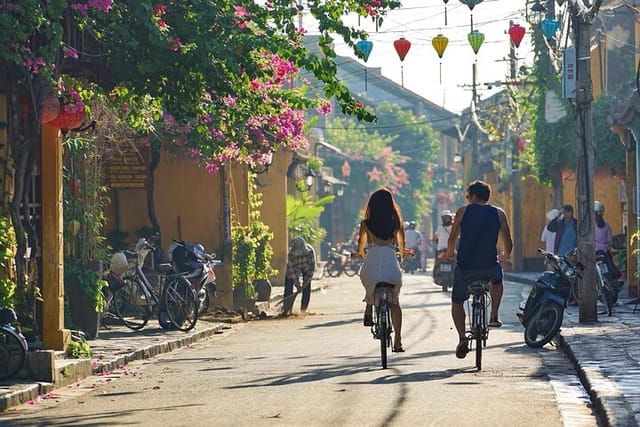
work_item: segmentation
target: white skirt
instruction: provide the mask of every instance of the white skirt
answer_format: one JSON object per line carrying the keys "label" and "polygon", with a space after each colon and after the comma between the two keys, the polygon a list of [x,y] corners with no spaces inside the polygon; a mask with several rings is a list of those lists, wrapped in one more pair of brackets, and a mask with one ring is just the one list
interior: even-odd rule
{"label": "white skirt", "polygon": [[380,282],[384,282],[394,284],[394,302],[398,303],[400,290],[402,283],[402,272],[396,254],[395,246],[370,246],[361,268],[359,275],[362,283],[365,289],[365,296],[364,301],[368,304],[373,305],[374,293],[375,285]]}

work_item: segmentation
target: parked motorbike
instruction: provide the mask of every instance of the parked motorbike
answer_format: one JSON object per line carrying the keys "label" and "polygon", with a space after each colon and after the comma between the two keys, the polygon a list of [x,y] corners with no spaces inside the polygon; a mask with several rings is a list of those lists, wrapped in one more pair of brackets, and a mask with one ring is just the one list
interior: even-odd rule
{"label": "parked motorbike", "polygon": [[208,254],[205,250],[204,246],[200,244],[196,244],[174,239],[168,250],[169,259],[176,271],[185,274],[185,276],[192,284],[198,293],[199,303],[199,314],[207,312],[212,303],[216,293],[216,277],[214,268],[223,262],[216,259],[216,253]]}
{"label": "parked motorbike", "polygon": [[543,272],[536,281],[527,299],[520,304],[520,311],[516,314],[525,328],[524,336],[526,344],[531,347],[538,348],[551,341],[557,334],[562,324],[563,315],[574,284],[580,276],[578,272],[584,270],[584,266],[577,261],[575,248],[564,256],[557,255],[538,248],[538,252],[545,256],[549,271]]}

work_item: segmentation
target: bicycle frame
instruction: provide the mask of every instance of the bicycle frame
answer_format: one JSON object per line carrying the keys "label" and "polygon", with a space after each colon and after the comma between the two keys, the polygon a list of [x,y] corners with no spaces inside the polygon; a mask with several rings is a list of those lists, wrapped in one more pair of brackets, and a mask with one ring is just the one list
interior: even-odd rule
{"label": "bicycle frame", "polygon": [[374,324],[371,329],[374,339],[380,340],[381,356],[382,368],[386,370],[387,364],[387,350],[391,345],[392,326],[390,312],[390,306],[393,302],[393,293],[394,285],[382,282],[376,285],[374,292],[374,305],[376,309],[376,314],[374,318]]}
{"label": "bicycle frame", "polygon": [[490,298],[487,286],[487,282],[477,280],[468,286],[467,290],[471,297],[471,302],[467,299],[468,324],[469,328],[467,332],[467,337],[472,348],[475,342],[476,358],[476,367],[480,372],[481,368],[482,352],[482,347],[486,347],[489,331],[487,319],[487,309],[490,303]]}

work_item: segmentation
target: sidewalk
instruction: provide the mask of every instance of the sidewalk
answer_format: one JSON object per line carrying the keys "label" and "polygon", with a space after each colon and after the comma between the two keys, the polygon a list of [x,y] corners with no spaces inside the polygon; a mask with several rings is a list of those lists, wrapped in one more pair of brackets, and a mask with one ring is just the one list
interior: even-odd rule
{"label": "sidewalk", "polygon": [[87,377],[112,371],[132,361],[146,359],[190,345],[199,340],[221,333],[226,329],[230,329],[233,322],[242,320],[239,316],[235,319],[229,316],[219,320],[209,313],[198,320],[196,327],[192,331],[186,332],[175,330],[166,331],[162,329],[155,318],[151,319],[146,327],[137,332],[120,325],[113,325],[106,329],[101,326],[97,339],[89,341],[93,355],[93,359],[67,359],[63,352],[56,352],[55,369],[55,383],[31,380],[14,379],[0,383],[0,414],[7,409],[24,403],[35,402],[55,389],[69,385]]}
{"label": "sidewalk", "polygon": [[[618,426],[640,426],[640,311],[633,313],[634,304],[627,304],[631,299],[622,297],[615,307],[611,318],[605,314],[598,314],[598,322],[590,324],[578,324],[578,308],[571,306],[566,310],[562,328],[560,332],[559,342],[572,361],[583,385],[589,394],[596,410],[605,425]],[[534,283],[539,273],[505,273],[505,280],[530,284]]]}

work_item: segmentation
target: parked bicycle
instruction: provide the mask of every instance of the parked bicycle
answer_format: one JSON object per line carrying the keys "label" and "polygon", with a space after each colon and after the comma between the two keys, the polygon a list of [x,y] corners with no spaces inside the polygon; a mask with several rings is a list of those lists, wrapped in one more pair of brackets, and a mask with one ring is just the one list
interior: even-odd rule
{"label": "parked bicycle", "polygon": [[146,257],[156,248],[155,243],[141,237],[133,251],[123,251],[129,262],[130,269],[122,277],[124,284],[113,296],[113,304],[116,313],[126,326],[134,330],[142,329],[154,313],[157,317],[162,328],[169,329],[172,325],[183,331],[190,331],[195,325],[198,318],[198,296],[191,284],[183,275],[175,272],[169,262],[157,265],[154,273],[157,278],[157,287],[153,286],[150,279],[143,269]]}
{"label": "parked bicycle", "polygon": [[394,285],[389,283],[381,282],[376,284],[374,292],[374,302],[375,310],[374,323],[371,329],[374,338],[380,341],[381,360],[382,368],[387,369],[387,353],[392,344],[392,326],[390,310],[393,299],[393,295]]}
{"label": "parked bicycle", "polygon": [[486,347],[489,331],[487,319],[487,310],[491,301],[487,287],[488,279],[475,279],[467,288],[468,293],[471,297],[471,301],[467,300],[467,314],[469,330],[466,333],[471,351],[475,345],[475,366],[479,372],[482,368],[482,348]]}
{"label": "parked bicycle", "polygon": [[25,363],[28,346],[27,340],[20,331],[19,327],[14,327],[13,324],[17,319],[16,315],[14,310],[9,308],[0,308],[0,381],[14,376],[21,370]]}
{"label": "parked bicycle", "polygon": [[359,273],[360,268],[363,262],[361,258],[351,258],[351,253],[353,249],[349,244],[342,244],[337,247],[330,249],[328,259],[323,268],[323,277],[337,277],[344,273],[347,277],[352,277]]}

